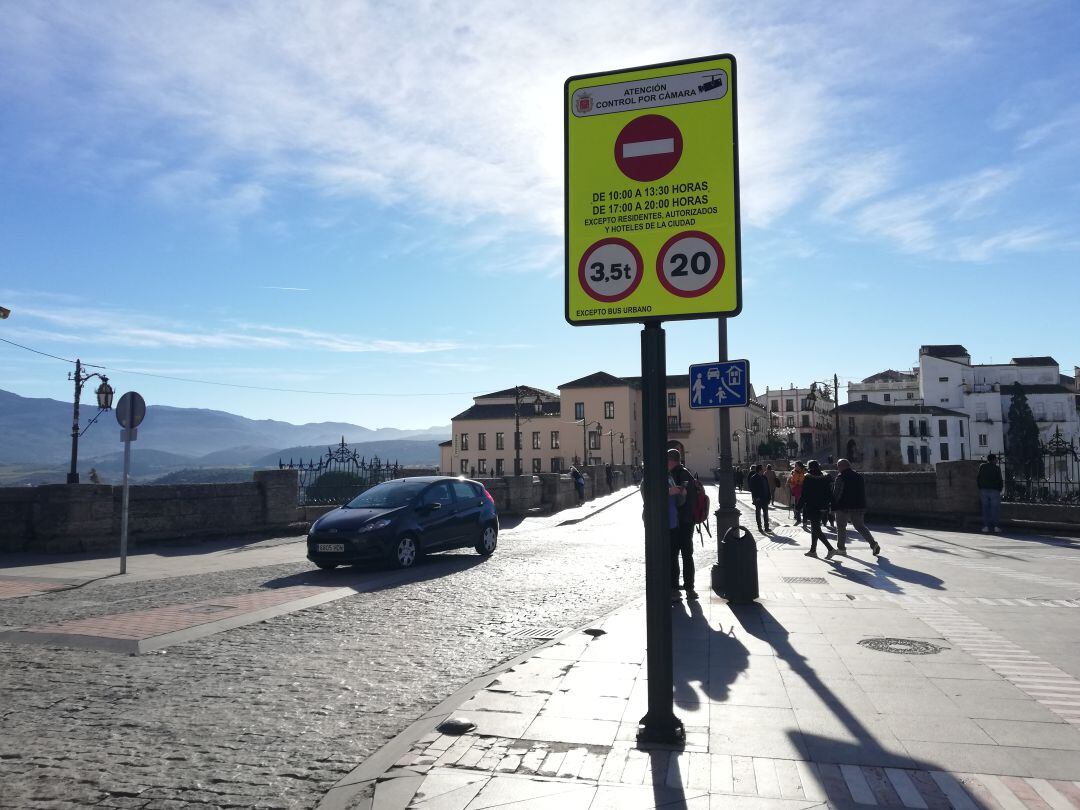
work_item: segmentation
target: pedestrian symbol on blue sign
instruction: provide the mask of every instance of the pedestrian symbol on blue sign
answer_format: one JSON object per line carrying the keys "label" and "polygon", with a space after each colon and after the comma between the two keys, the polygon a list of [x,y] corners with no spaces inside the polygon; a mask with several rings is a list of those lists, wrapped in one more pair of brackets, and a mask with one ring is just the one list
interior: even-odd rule
{"label": "pedestrian symbol on blue sign", "polygon": [[690,408],[697,409],[747,406],[749,396],[749,360],[730,360],[690,366]]}

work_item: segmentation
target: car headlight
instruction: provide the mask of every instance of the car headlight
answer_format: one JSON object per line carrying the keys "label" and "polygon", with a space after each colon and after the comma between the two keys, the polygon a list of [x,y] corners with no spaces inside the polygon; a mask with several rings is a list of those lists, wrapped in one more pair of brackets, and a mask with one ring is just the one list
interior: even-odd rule
{"label": "car headlight", "polygon": [[357,532],[361,534],[385,528],[391,524],[393,520],[387,519],[378,519],[362,526]]}

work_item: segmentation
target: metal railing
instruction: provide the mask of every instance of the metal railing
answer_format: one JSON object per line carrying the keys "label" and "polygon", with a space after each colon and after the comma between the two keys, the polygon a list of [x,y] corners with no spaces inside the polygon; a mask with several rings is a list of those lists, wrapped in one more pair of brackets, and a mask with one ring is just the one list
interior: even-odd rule
{"label": "metal railing", "polygon": [[323,505],[344,504],[365,490],[385,481],[401,477],[401,466],[396,462],[382,461],[375,455],[369,460],[348,447],[343,437],[337,448],[328,447],[326,454],[317,460],[279,461],[279,469],[296,469],[299,474],[299,504],[304,505]]}
{"label": "metal railing", "polygon": [[1080,449],[1072,442],[1065,442],[1058,433],[1047,444],[1040,443],[1039,452],[1026,461],[1014,459],[1011,465],[1006,454],[1003,500],[1013,502],[1066,504],[1080,505]]}

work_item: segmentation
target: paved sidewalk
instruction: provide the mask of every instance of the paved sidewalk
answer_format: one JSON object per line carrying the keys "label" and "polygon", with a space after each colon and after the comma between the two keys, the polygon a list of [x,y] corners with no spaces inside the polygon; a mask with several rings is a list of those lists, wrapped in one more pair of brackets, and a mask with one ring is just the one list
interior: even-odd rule
{"label": "paved sidewalk", "polygon": [[[957,567],[926,573],[929,554],[949,555],[945,543],[934,553],[900,530],[881,537],[886,554],[877,562],[860,542],[836,565],[805,557],[806,534],[791,526],[775,535],[759,559],[762,598],[754,605],[734,606],[703,590],[701,601],[674,605],[676,712],[687,726],[687,743],[683,750],[636,745],[636,724],[647,708],[643,604],[637,602],[596,623],[600,637],[577,631],[486,679],[415,723],[410,732],[362,765],[326,796],[322,807],[475,809],[491,807],[585,809],[858,806],[1015,810],[1080,808],[1080,680],[1072,663],[1077,639],[1065,637],[1061,668],[1047,660],[1043,640],[1021,645],[1004,628],[1072,614],[1073,599],[1028,599],[1025,588],[1077,590],[1077,581],[1034,575],[1028,582],[977,568],[966,581],[959,576],[967,559],[956,552]],[[449,714],[470,718],[477,729],[462,736],[440,735],[433,727]]]}

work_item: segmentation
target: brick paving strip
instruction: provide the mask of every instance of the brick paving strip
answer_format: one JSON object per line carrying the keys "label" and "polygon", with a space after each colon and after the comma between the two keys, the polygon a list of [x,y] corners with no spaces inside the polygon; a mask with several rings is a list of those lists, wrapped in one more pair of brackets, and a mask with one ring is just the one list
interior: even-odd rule
{"label": "brick paving strip", "polygon": [[356,594],[355,588],[300,585],[267,590],[133,612],[40,625],[0,632],[0,641],[93,649],[133,654],[145,653],[178,643],[192,640]]}
{"label": "brick paving strip", "polygon": [[83,580],[75,580],[34,577],[0,576],[0,600],[31,596],[51,592],[70,589],[80,584]]}

